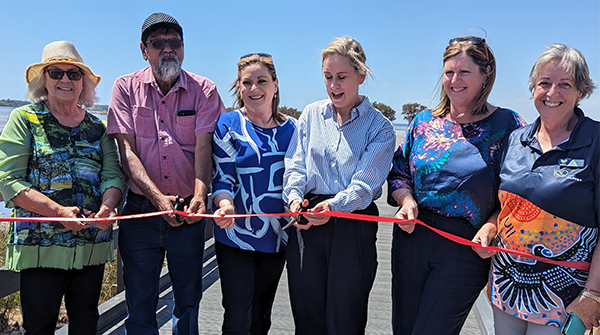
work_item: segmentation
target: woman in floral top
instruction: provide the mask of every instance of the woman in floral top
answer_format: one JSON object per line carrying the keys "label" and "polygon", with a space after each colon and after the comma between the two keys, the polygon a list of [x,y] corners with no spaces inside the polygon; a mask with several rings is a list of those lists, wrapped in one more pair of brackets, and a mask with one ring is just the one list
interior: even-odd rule
{"label": "woman in floral top", "polygon": [[[43,50],[42,62],[29,66],[26,71],[26,80],[29,85],[26,95],[33,103],[14,110],[0,136],[0,191],[8,207],[14,207],[13,217],[61,217],[73,219],[80,217],[110,217],[116,215],[115,209],[125,188],[125,180],[121,171],[114,141],[106,135],[106,128],[102,121],[82,108],[92,106],[96,98],[95,88],[100,80],[84,62],[72,43],[64,41],[49,43]],[[107,221],[90,224],[76,220],[56,222],[11,222],[7,246],[6,269],[20,272],[20,291],[23,326],[27,334],[53,334],[55,329],[63,294],[68,317],[70,334],[95,334],[99,315],[97,306],[101,290],[105,263],[114,260],[112,222]]]}
{"label": "woman in floral top", "polygon": [[[482,37],[456,37],[449,42],[444,55],[444,72],[442,78],[441,101],[435,109],[420,112],[409,126],[403,143],[395,154],[392,169],[388,178],[389,190],[388,203],[401,207],[396,217],[400,219],[418,219],[429,225],[470,240],[485,222],[495,222],[498,212],[497,192],[498,188],[498,155],[502,143],[512,130],[523,125],[522,120],[514,111],[493,106],[487,102],[495,77],[496,63],[492,52]],[[459,334],[470,309],[487,281],[490,262],[480,257],[468,247],[455,244],[424,227],[409,223],[400,223],[394,227],[392,251],[393,296],[393,322],[394,334]]]}

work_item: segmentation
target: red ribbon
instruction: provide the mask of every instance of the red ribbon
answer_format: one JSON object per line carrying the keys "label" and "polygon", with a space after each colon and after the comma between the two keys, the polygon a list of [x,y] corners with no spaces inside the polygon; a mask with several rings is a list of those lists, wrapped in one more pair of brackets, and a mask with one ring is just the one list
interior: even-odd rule
{"label": "red ribbon", "polygon": [[430,226],[419,220],[403,220],[395,218],[383,217],[376,217],[368,215],[336,212],[324,212],[320,214],[333,216],[343,218],[360,220],[365,221],[390,222],[390,223],[405,222],[414,222],[423,226],[452,241],[462,245],[464,245],[486,250],[493,252],[503,252],[526,258],[560,266],[568,267],[580,270],[589,271],[591,263],[583,261],[558,261],[535,255],[519,251],[504,248],[495,246],[482,247],[481,245],[472,241],[446,232]]}
{"label": "red ribbon", "polygon": [[[369,215],[329,211],[325,211],[317,214],[335,217],[365,221],[394,223],[403,222],[413,222],[421,225],[454,242],[463,245],[486,250],[493,252],[502,252],[555,265],[567,267],[585,271],[589,271],[591,263],[583,261],[558,261],[527,253],[495,246],[483,247],[479,244],[458,236],[443,231],[427,225],[419,220],[405,220],[394,218]],[[128,215],[118,216],[103,218],[72,218],[50,217],[34,217],[0,218],[0,222],[13,221],[44,222],[76,221],[83,222],[99,222],[121,220],[176,214],[187,217],[206,218],[239,218],[265,216],[291,216],[301,214],[307,214],[307,212],[289,213],[244,214],[221,215],[207,214],[193,214],[185,212],[184,211],[167,211]]]}

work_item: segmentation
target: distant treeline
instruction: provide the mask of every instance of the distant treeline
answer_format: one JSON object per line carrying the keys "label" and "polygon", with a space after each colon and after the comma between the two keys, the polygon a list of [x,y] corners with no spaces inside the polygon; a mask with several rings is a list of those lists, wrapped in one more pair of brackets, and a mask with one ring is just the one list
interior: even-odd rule
{"label": "distant treeline", "polygon": [[0,107],[19,107],[31,103],[28,101],[18,100],[6,99],[0,99]]}
{"label": "distant treeline", "polygon": [[[18,107],[29,104],[31,103],[28,101],[20,100],[4,99],[0,99],[0,107]],[[106,114],[108,110],[108,105],[95,105],[90,108],[87,110],[92,111],[101,114]]]}

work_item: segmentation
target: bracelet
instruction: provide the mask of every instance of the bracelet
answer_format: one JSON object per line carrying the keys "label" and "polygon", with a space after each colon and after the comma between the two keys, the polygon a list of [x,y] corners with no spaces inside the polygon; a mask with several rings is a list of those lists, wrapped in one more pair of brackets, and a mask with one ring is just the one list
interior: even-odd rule
{"label": "bracelet", "polygon": [[581,291],[581,293],[580,294],[586,297],[594,300],[600,304],[600,297],[593,294],[587,291]]}
{"label": "bracelet", "polygon": [[583,290],[593,293],[597,295],[600,295],[600,291],[592,289],[585,287],[584,286]]}

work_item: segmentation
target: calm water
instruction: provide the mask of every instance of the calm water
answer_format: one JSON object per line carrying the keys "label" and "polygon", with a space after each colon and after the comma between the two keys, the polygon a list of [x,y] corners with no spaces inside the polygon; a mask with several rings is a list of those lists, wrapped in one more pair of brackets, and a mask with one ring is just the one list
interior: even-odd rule
{"label": "calm water", "polygon": [[15,108],[11,107],[0,107],[0,130],[3,129],[6,122],[10,114],[10,112]]}
{"label": "calm water", "polygon": [[[0,131],[4,126],[7,120],[10,113],[14,108],[12,107],[0,107]],[[1,201],[0,204],[0,216],[3,217],[8,217],[11,215],[11,211],[8,209],[6,209],[3,201]]]}

